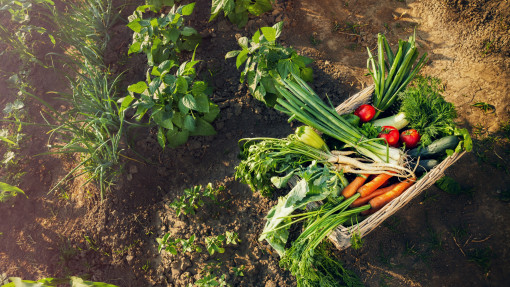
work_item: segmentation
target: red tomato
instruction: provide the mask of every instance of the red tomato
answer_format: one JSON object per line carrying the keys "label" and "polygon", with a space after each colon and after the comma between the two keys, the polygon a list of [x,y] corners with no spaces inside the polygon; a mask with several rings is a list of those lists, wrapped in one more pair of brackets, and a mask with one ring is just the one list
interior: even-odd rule
{"label": "red tomato", "polygon": [[355,110],[354,115],[358,116],[362,122],[367,122],[371,120],[375,115],[375,108],[372,106],[367,104],[363,104]]}
{"label": "red tomato", "polygon": [[385,139],[388,144],[389,145],[393,147],[397,147],[399,143],[399,134],[398,130],[394,127],[390,126],[384,126],[382,127],[382,131],[378,136],[378,138],[382,138]]}
{"label": "red tomato", "polygon": [[406,148],[412,148],[416,147],[421,138],[421,137],[417,130],[413,129],[408,129],[410,130],[403,131],[401,134],[401,141],[404,145],[405,143]]}

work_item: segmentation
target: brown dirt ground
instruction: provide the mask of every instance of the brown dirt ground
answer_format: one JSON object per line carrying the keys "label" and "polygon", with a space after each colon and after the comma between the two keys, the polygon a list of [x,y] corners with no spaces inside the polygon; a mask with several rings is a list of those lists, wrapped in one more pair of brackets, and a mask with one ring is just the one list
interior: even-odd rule
{"label": "brown dirt ground", "polygon": [[[251,35],[258,27],[270,25],[283,19],[286,24],[281,39],[283,43],[314,59],[314,87],[318,94],[328,94],[336,105],[372,82],[366,74],[366,48],[375,49],[377,33],[384,33],[393,45],[400,38],[406,38],[415,30],[421,50],[429,53],[429,63],[422,73],[440,78],[446,87],[444,97],[458,106],[459,122],[473,132],[480,125],[487,128],[485,132],[496,132],[500,122],[510,119],[509,1],[465,0],[396,1],[345,0],[278,1],[274,12],[252,19],[244,29],[238,29],[221,17],[209,23],[210,0],[199,0],[188,24],[204,35],[195,57],[202,60],[199,71],[216,88],[212,100],[220,105],[222,115],[214,124],[219,133],[214,137],[192,139],[182,147],[161,151],[153,132],[140,129],[131,131],[128,142],[133,149],[123,151],[125,155],[139,161],[125,160],[123,177],[101,203],[93,186],[80,187],[80,179],[66,186],[65,193],[47,194],[48,189],[71,167],[72,159],[35,155],[45,151],[47,136],[42,128],[26,127],[31,140],[21,149],[23,166],[27,172],[20,185],[29,198],[19,197],[3,206],[0,224],[0,275],[19,276],[29,279],[77,275],[122,286],[184,286],[198,278],[197,273],[208,263],[222,261],[220,269],[234,286],[295,286],[293,276],[279,268],[277,255],[266,244],[256,241],[264,225],[264,215],[276,201],[260,197],[232,178],[237,162],[237,142],[240,138],[260,136],[284,137],[293,131],[283,116],[253,99],[239,82],[239,74],[233,62],[224,60],[225,52],[237,49],[236,38]],[[498,199],[501,194],[509,191],[510,178],[504,168],[509,159],[507,150],[499,150],[502,157],[481,162],[475,152],[467,155],[445,172],[473,194],[450,195],[432,187],[367,236],[363,249],[337,252],[348,268],[355,271],[367,286],[502,286],[508,281],[510,229],[506,223],[510,216],[509,203]],[[242,243],[236,246],[227,246],[224,254],[158,255],[156,239],[169,231],[174,237],[187,238],[194,233],[201,245],[206,236],[223,234],[226,230],[238,232]],[[125,56],[132,36],[122,20],[112,28],[106,61],[115,73],[125,71],[123,88],[144,78],[146,68],[144,55]],[[209,182],[226,187],[219,197],[220,204],[208,203],[193,216],[176,217],[167,204],[183,193],[184,188]],[[62,74],[35,66],[30,75],[35,94],[59,106],[50,90],[64,90]],[[6,74],[16,71],[18,63],[11,59],[0,59],[0,85],[6,87]],[[28,103],[30,121],[43,122],[39,114],[40,104]],[[494,113],[485,113],[471,105],[477,102],[487,102],[497,107]],[[14,98],[13,89],[4,89],[0,103],[1,108]],[[134,10],[136,1],[127,1],[121,14],[125,18]],[[232,276],[231,267],[246,265],[245,277]],[[51,47],[38,47],[41,57]],[[503,162],[503,168],[490,163]]]}

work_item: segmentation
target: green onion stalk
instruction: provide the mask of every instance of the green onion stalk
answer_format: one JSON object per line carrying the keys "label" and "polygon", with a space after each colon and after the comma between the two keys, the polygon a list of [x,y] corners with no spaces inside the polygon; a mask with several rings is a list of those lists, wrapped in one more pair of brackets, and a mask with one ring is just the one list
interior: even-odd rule
{"label": "green onion stalk", "polygon": [[289,121],[295,119],[323,133],[340,141],[357,150],[357,152],[371,159],[376,162],[383,162],[400,165],[404,160],[404,153],[398,149],[390,147],[386,144],[379,143],[381,139],[367,139],[357,128],[353,126],[338,114],[334,108],[325,104],[313,90],[301,79],[297,76],[293,75],[294,81],[283,79],[279,80],[281,85],[275,85],[281,95],[277,100],[276,109],[290,116]]}
{"label": "green onion stalk", "polygon": [[[410,36],[408,41],[399,40],[399,47],[396,56],[392,51],[384,35],[378,33],[378,49],[377,62],[367,46],[367,50],[369,55],[367,62],[367,68],[373,79],[375,87],[372,99],[372,104],[377,110],[374,119],[378,117],[380,113],[390,108],[396,99],[399,92],[403,91],[407,85],[411,82],[426,62],[426,52],[414,66],[414,64],[418,58],[418,52],[415,43],[415,35]],[[385,53],[387,60],[385,63]]]}

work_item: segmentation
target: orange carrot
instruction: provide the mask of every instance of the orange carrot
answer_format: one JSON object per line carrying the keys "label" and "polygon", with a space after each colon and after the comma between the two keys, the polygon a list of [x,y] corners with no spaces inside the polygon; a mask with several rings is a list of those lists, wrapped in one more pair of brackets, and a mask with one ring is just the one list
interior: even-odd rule
{"label": "orange carrot", "polygon": [[344,198],[348,198],[355,194],[359,187],[360,188],[366,180],[368,176],[368,174],[363,174],[359,175],[350,183],[344,188],[342,192],[342,196],[344,196]]}
{"label": "orange carrot", "polygon": [[367,196],[376,190],[382,185],[390,178],[393,176],[384,173],[377,176],[372,180],[359,188],[357,192],[361,194],[361,197],[365,197]]}
{"label": "orange carrot", "polygon": [[416,181],[416,178],[411,178],[399,183],[391,190],[370,200],[369,203],[371,205],[372,209],[377,209],[382,207],[400,195]]}
{"label": "orange carrot", "polygon": [[358,207],[366,204],[373,198],[383,194],[393,189],[398,183],[395,183],[395,184],[382,188],[380,188],[376,190],[367,196],[365,197],[360,197],[353,202],[350,206],[351,207]]}

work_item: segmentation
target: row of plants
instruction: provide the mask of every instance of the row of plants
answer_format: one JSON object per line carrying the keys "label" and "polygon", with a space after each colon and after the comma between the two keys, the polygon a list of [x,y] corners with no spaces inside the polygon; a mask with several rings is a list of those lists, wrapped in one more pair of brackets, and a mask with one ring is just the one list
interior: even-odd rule
{"label": "row of plants", "polygon": [[19,184],[24,173],[23,164],[24,159],[20,154],[21,149],[27,141],[27,136],[23,131],[24,123],[27,119],[27,112],[25,106],[26,94],[33,90],[30,84],[29,77],[34,65],[47,66],[35,55],[34,46],[42,44],[47,40],[56,43],[54,38],[46,29],[38,24],[32,24],[31,10],[35,8],[49,7],[55,4],[49,0],[38,0],[36,1],[2,1],[0,9],[0,16],[4,19],[11,19],[0,25],[0,41],[4,47],[0,56],[18,59],[20,63],[16,71],[10,71],[11,75],[5,74],[9,89],[4,89],[3,93],[9,93],[14,90],[12,94],[14,99],[6,104],[3,110],[3,126],[0,130],[0,146],[2,152],[0,171],[0,202],[4,202],[24,192],[16,186]]}
{"label": "row of plants", "polygon": [[[379,35],[377,57],[368,52],[367,68],[374,81],[374,89],[370,104],[349,107],[355,112],[339,115],[332,103],[325,103],[302,78],[302,73],[297,68],[286,70],[279,65],[267,74],[274,89],[274,108],[288,115],[289,121],[296,120],[304,124],[286,138],[249,138],[240,140],[242,160],[236,170],[235,177],[263,195],[270,196],[275,189],[283,189],[290,184],[293,188],[285,195],[280,197],[277,204],[269,211],[265,227],[259,239],[267,241],[280,255],[280,265],[293,273],[299,286],[355,286],[360,284],[356,277],[328,255],[321,247],[321,243],[330,233],[341,225],[352,226],[351,243],[352,247],[360,247],[362,234],[355,232],[357,226],[370,216],[377,216],[394,207],[388,204],[406,192],[415,194],[422,190],[411,188],[445,159],[453,155],[473,149],[468,130],[458,128],[455,122],[456,114],[455,107],[442,98],[439,80],[428,77],[418,77],[412,86],[408,86],[426,62],[426,55],[419,56],[413,35],[406,41],[400,40],[397,51],[392,51],[384,35]],[[278,27],[265,27],[256,33],[253,39],[274,40],[273,33]],[[227,54],[227,58],[237,56],[237,68],[247,56],[236,50]],[[300,236],[290,236],[291,226],[301,225]],[[255,89],[249,88],[253,96],[263,101]]]}
{"label": "row of plants", "polygon": [[[187,239],[173,237],[171,233],[166,233],[161,237],[156,239],[158,252],[163,253],[163,251],[175,256],[183,256],[184,254],[199,253],[206,251],[211,256],[218,253],[221,254],[225,252],[225,247],[236,245],[241,242],[237,233],[230,231],[225,231],[225,233],[214,236],[209,236],[202,238],[197,238],[194,233]],[[204,187],[200,185],[185,189],[183,195],[177,198],[168,206],[175,211],[176,216],[194,216],[197,209],[205,205],[206,201],[216,205],[220,204],[218,197],[220,192],[224,190],[224,186],[213,187],[212,183]],[[222,262],[217,258],[215,261],[207,263],[199,272],[201,278],[194,282],[191,286],[231,286],[228,282],[225,274],[220,272]],[[234,276],[244,276],[244,272],[245,265],[231,267]]]}
{"label": "row of plants", "polygon": [[205,136],[217,134],[211,123],[219,114],[219,107],[208,98],[212,93],[212,88],[208,86],[206,82],[198,80],[195,67],[200,62],[195,57],[194,52],[191,60],[179,63],[178,54],[182,51],[194,51],[199,44],[201,38],[195,29],[184,25],[185,17],[190,15],[194,10],[195,2],[184,6],[173,7],[167,14],[157,18],[143,18],[146,10],[156,12],[154,6],[146,5],[138,7],[129,19],[128,27],[134,31],[133,40],[128,53],[146,53],[148,67],[146,81],[141,81],[128,87],[129,95],[123,98],[121,106],[123,111],[129,108],[134,109],[136,118],[140,120],[149,112],[150,122],[154,123],[158,129],[157,139],[161,147],[176,147],[185,143],[190,136]]}

